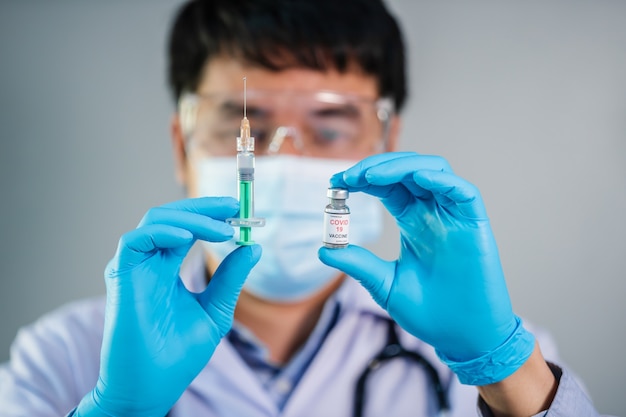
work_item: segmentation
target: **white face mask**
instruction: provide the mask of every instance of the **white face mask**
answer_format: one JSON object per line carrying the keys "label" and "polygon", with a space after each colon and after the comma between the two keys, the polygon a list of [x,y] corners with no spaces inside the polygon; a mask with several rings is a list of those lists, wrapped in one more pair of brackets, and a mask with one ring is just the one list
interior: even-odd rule
{"label": "white face mask", "polygon": [[[297,301],[313,295],[339,275],[338,271],[325,265],[318,259],[317,252],[322,245],[324,209],[328,201],[326,193],[331,175],[353,166],[354,161],[313,158],[284,155],[256,157],[255,184],[255,217],[266,218],[266,226],[252,229],[252,239],[263,247],[263,255],[251,272],[244,286],[247,291],[258,297],[272,301]],[[380,202],[374,197],[359,193],[351,193],[347,203],[351,210],[350,229],[350,243],[364,245],[375,241],[382,233],[382,215]],[[236,157],[217,157],[203,159],[199,164],[198,192],[202,196],[236,196]],[[205,242],[207,250],[221,262],[236,246],[236,235],[231,241],[220,243]]]}

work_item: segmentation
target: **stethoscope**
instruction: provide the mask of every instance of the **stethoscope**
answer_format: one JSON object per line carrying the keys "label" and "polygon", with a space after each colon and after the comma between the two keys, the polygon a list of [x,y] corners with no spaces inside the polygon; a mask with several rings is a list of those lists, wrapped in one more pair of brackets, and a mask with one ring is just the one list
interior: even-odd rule
{"label": "stethoscope", "polygon": [[450,408],[446,392],[443,387],[437,371],[432,364],[416,351],[408,350],[403,347],[400,342],[396,331],[395,324],[392,320],[387,319],[388,325],[387,340],[386,344],[379,353],[370,360],[358,379],[355,389],[354,400],[353,417],[362,417],[365,403],[366,389],[366,384],[371,372],[379,368],[383,364],[395,358],[405,358],[417,364],[422,366],[430,378],[434,388],[438,404],[439,416],[446,415]]}

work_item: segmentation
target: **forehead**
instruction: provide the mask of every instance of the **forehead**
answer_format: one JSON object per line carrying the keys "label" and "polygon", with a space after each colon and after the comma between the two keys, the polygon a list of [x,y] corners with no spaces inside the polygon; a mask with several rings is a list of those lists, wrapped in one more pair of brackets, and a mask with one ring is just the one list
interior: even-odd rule
{"label": "forehead", "polygon": [[304,92],[313,92],[325,90],[358,95],[365,98],[377,99],[379,97],[376,78],[357,70],[350,70],[343,73],[333,70],[324,72],[305,68],[293,68],[277,72],[255,66],[246,65],[234,58],[222,56],[211,59],[204,68],[202,78],[197,91],[200,94],[209,94],[217,92],[241,92],[243,88],[243,77],[246,77],[247,89],[260,89],[279,92],[297,91]]}

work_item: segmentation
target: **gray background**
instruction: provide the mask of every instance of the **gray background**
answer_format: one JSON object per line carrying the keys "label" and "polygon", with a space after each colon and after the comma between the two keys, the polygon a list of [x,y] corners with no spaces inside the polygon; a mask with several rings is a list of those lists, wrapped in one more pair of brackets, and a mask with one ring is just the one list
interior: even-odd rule
{"label": "gray background", "polygon": [[[498,242],[516,313],[548,328],[558,342],[564,360],[583,377],[601,412],[626,415],[626,344],[624,327],[626,204],[626,2],[605,0],[569,1],[460,1],[452,2],[393,0],[391,6],[400,18],[410,50],[411,98],[404,119],[403,148],[446,156],[457,173],[480,186]],[[90,2],[68,1],[0,2],[0,233],[0,361],[6,360],[17,329],[63,303],[84,296],[103,293],[102,271],[121,234],[134,227],[148,207],[184,196],[174,178],[167,126],[173,108],[165,86],[165,34],[178,1]],[[397,232],[391,226],[378,250],[386,259],[395,256]]]}

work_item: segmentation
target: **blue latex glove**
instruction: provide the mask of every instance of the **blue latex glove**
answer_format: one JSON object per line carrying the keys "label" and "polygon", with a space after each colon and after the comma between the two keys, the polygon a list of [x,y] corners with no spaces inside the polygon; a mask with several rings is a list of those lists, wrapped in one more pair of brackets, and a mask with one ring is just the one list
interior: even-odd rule
{"label": "blue latex glove", "polygon": [[236,249],[221,263],[204,292],[197,294],[187,291],[179,277],[179,269],[183,259],[196,239],[217,242],[231,239],[234,229],[223,221],[239,211],[238,201],[231,198],[200,198],[184,200],[149,210],[136,229],[122,236],[116,254],[106,267],[105,276],[107,294],[104,333],[99,380],[96,386],[81,402],[74,416],[164,416],[210,359],[220,340],[231,328],[235,305],[246,276],[259,259],[261,251],[259,246],[247,246]]}
{"label": "blue latex glove", "polygon": [[346,188],[352,192],[361,191],[378,197],[396,220],[400,231],[401,247],[397,261],[384,261],[363,248],[351,245],[345,249],[320,249],[319,255],[322,262],[339,269],[360,281],[380,306],[387,310],[393,319],[407,331],[435,347],[439,356],[457,373],[462,383],[482,385],[503,379],[521,366],[533,351],[534,339],[522,326],[519,319],[513,313],[496,245],[479,191],[471,184],[456,176],[443,158],[412,153],[387,153],[369,157],[346,171],[335,175],[331,180],[332,186]]}

